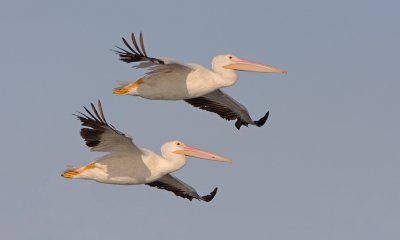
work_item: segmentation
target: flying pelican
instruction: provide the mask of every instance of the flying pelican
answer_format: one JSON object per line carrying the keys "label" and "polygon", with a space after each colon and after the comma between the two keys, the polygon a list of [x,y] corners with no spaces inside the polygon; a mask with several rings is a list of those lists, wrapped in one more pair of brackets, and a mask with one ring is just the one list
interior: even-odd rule
{"label": "flying pelican", "polygon": [[165,143],[161,146],[162,157],[149,150],[137,147],[132,141],[131,137],[119,131],[107,122],[104,116],[100,100],[98,103],[98,111],[92,103],[92,113],[85,106],[86,114],[80,113],[76,116],[80,120],[83,127],[80,131],[80,135],[84,139],[86,144],[92,151],[105,152],[109,153],[96,161],[84,166],[72,166],[62,173],[63,178],[90,179],[102,183],[128,185],[144,184],[173,192],[176,195],[191,200],[196,199],[208,202],[212,200],[216,194],[217,187],[208,195],[200,196],[195,189],[172,175],[170,173],[181,169],[186,163],[186,156],[191,156],[216,161],[231,162],[231,160],[200,149],[193,148],[179,141],[172,141]]}
{"label": "flying pelican", "polygon": [[183,64],[169,59],[148,57],[144,46],[142,33],[140,33],[140,48],[133,32],[131,37],[135,50],[130,46],[124,37],[122,39],[128,50],[118,47],[115,51],[119,56],[121,61],[128,63],[139,63],[134,68],[146,68],[150,70],[141,78],[133,82],[121,82],[121,86],[114,89],[113,94],[122,94],[136,96],[154,100],[183,100],[195,107],[215,113],[227,120],[236,120],[235,126],[238,130],[243,125],[247,126],[250,124],[260,127],[264,125],[268,117],[269,111],[260,119],[256,121],[252,120],[246,108],[241,104],[222,91],[220,88],[231,86],[237,82],[237,73],[233,70],[250,71],[272,73],[287,73],[287,71],[269,66],[241,59],[233,55],[229,54],[215,56],[212,61],[212,71],[198,64]]}

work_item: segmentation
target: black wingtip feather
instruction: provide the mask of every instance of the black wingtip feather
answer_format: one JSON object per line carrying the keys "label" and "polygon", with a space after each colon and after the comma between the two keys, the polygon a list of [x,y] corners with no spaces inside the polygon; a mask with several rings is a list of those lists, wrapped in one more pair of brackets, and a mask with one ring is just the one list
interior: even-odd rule
{"label": "black wingtip feather", "polygon": [[269,114],[269,110],[264,116],[257,121],[254,121],[255,125],[258,127],[259,127],[263,126],[266,122],[268,118]]}
{"label": "black wingtip feather", "polygon": [[235,122],[235,126],[239,131],[242,125],[244,125],[246,124],[243,124],[243,120],[242,122],[240,118],[237,118],[237,121]]}
{"label": "black wingtip feather", "polygon": [[217,192],[218,188],[217,187],[208,195],[202,196],[201,198],[203,201],[210,202],[215,196]]}
{"label": "black wingtip feather", "polygon": [[141,56],[145,57],[145,56],[139,47],[137,43],[136,38],[133,32],[132,32],[131,36],[132,42],[134,45],[137,51]]}
{"label": "black wingtip feather", "polygon": [[98,110],[92,102],[91,105],[93,113],[87,108],[83,107],[87,113],[78,112],[78,114],[72,114],[80,120],[82,127],[80,131],[80,135],[84,140],[86,145],[91,148],[98,146],[101,142],[101,137],[104,132],[108,129],[113,131],[121,135],[126,136],[117,130],[113,126],[108,124],[105,117],[101,102],[102,101],[98,100]]}
{"label": "black wingtip feather", "polygon": [[139,46],[134,33],[131,34],[131,39],[133,46],[133,48],[124,37],[122,40],[125,45],[130,51],[129,51],[117,46],[115,47],[119,50],[112,50],[119,55],[121,61],[128,63],[146,61],[150,61],[154,63],[162,64],[166,64],[163,60],[155,58],[149,57],[148,56],[145,50],[143,38],[143,34],[141,32],[139,38],[139,42],[140,46]]}
{"label": "black wingtip feather", "polygon": [[147,54],[145,50],[143,38],[143,35],[141,31],[140,34],[140,38],[139,36],[140,40],[139,38],[140,42],[140,45],[142,50],[145,57],[148,58]]}
{"label": "black wingtip feather", "polygon": [[105,131],[86,128],[82,128],[80,132],[81,137],[85,140],[86,145],[89,147],[94,147],[100,144],[101,136],[104,132]]}
{"label": "black wingtip feather", "polygon": [[[259,127],[263,126],[267,120],[269,115],[268,111],[262,118],[257,121],[252,121],[254,120],[249,121],[243,120],[242,115],[241,117],[241,112],[237,112],[223,105],[216,101],[211,100],[206,97],[199,97],[195,98],[187,99],[184,101],[193,106],[201,109],[207,111],[212,112],[217,114],[221,117],[227,120],[236,120],[234,125],[239,131],[241,127],[244,126],[248,127],[249,124],[258,126]],[[248,114],[244,108],[245,114]]]}
{"label": "black wingtip feather", "polygon": [[[264,116],[257,121],[254,121],[254,125],[256,125],[258,127],[262,127],[266,122],[269,116],[269,110]],[[235,126],[239,131],[241,127],[241,126],[245,125],[247,128],[249,123],[242,121],[241,118],[237,118],[237,121],[235,122]]]}
{"label": "black wingtip feather", "polygon": [[[126,40],[126,39],[122,37],[122,39],[124,43],[126,46],[127,47],[134,53],[136,54],[140,54],[134,50],[129,44]],[[119,47],[116,47],[121,50],[122,50],[126,53],[127,53],[129,52]]]}
{"label": "black wingtip feather", "polygon": [[[90,116],[91,117],[97,122],[101,122],[87,109],[84,105],[83,107]],[[85,116],[87,115],[81,114]],[[91,119],[89,117],[86,118]]]}

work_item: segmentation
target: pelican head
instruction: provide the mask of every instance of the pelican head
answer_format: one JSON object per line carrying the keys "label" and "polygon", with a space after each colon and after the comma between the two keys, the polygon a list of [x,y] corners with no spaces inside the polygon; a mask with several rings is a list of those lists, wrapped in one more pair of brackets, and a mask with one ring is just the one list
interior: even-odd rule
{"label": "pelican head", "polygon": [[287,73],[287,71],[282,69],[272,67],[272,66],[265,65],[253,62],[247,60],[241,59],[231,54],[227,54],[223,55],[219,55],[213,58],[213,66],[215,67],[220,66],[225,69],[229,69],[241,71],[266,72],[267,73]]}
{"label": "pelican head", "polygon": [[161,150],[164,156],[169,156],[173,155],[174,158],[181,156],[180,157],[190,156],[209,160],[226,162],[231,163],[231,160],[221,156],[214,154],[210,152],[195,148],[189,146],[185,144],[180,141],[174,140],[176,141],[171,141],[166,143],[162,145]]}

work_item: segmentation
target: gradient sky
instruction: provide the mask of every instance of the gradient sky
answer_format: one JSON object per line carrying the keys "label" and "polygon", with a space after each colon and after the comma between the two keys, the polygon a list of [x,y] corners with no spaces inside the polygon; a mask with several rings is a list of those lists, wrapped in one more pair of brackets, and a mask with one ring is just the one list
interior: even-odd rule
{"label": "gradient sky", "polygon": [[[0,1],[1,131],[0,143],[2,151],[0,174],[0,239],[60,239],[278,239],[341,239],[400,239],[400,155],[399,151],[400,121],[400,87],[398,70],[400,66],[400,5],[398,1],[303,1],[149,1]],[[135,97],[111,95],[117,80],[137,80],[143,73],[122,62],[110,51],[132,32],[143,31],[148,54],[154,56],[168,56],[184,62],[193,62],[209,66],[213,55],[227,53],[289,70],[287,75],[239,72],[239,83],[225,91],[246,106],[253,117],[258,118],[270,109],[270,119],[263,128],[250,127],[237,131],[233,122],[226,122],[216,115],[195,109],[183,102],[150,101]],[[179,139],[188,144],[226,156],[234,160],[233,164],[222,164],[190,158],[187,165],[175,175],[205,195],[218,185],[219,191],[212,203],[183,200],[168,192],[144,186],[120,186],[99,184],[95,182],[63,179],[60,174],[66,166],[89,163],[102,154],[89,152],[79,135],[80,124],[72,114],[98,99],[102,100],[107,119],[119,129],[132,135],[139,146],[157,151],[164,141]]]}

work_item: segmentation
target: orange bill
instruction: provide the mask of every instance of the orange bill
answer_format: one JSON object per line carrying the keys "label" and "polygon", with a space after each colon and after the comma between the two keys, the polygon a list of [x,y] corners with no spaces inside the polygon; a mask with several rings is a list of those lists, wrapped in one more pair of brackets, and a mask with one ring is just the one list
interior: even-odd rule
{"label": "orange bill", "polygon": [[229,159],[215,154],[207,151],[195,148],[185,145],[183,145],[181,149],[174,151],[174,153],[189,156],[205,159],[209,160],[226,162],[230,163],[233,162]]}
{"label": "orange bill", "polygon": [[266,65],[261,64],[238,58],[234,57],[236,58],[231,60],[234,62],[223,67],[229,69],[244,71],[262,72],[271,73],[287,73],[287,71],[285,70]]}

